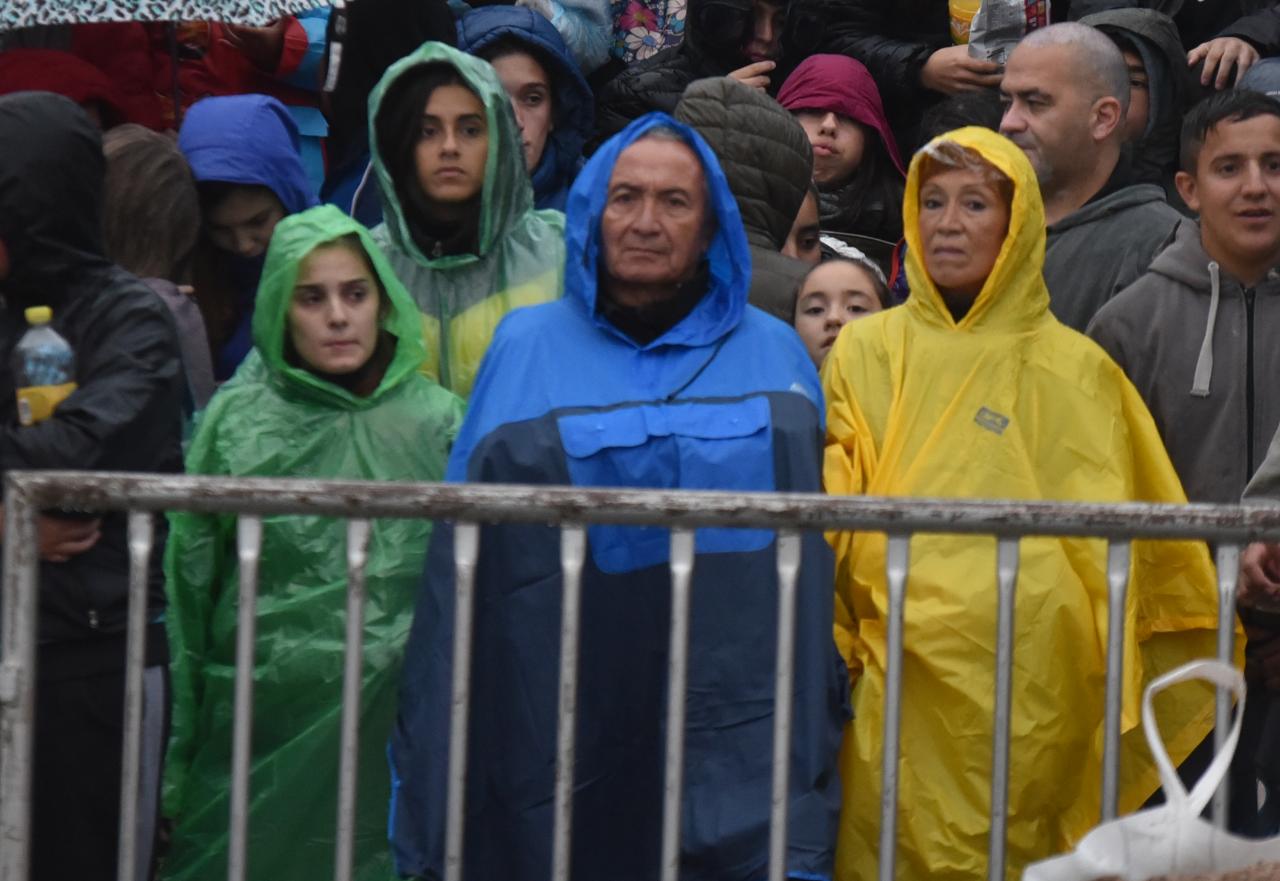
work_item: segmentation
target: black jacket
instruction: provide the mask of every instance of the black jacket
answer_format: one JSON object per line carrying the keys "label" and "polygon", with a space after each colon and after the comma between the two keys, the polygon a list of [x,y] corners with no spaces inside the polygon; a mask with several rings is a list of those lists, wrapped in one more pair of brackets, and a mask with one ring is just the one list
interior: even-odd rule
{"label": "black jacket", "polygon": [[809,266],[780,254],[805,196],[812,173],[812,151],[803,129],[776,101],[741,83],[723,77],[691,83],[675,111],[675,118],[697,130],[715,152],[740,211],[752,258],[752,280],[748,302],[791,324],[793,316],[795,290]]}
{"label": "black jacket", "polygon": [[[751,15],[751,0],[688,0],[685,37],[679,46],[665,49],[649,58],[633,63],[601,89],[597,97],[596,118],[596,145],[621,130],[634,119],[653,111],[673,113],[686,87],[695,80],[712,77],[722,77],[745,64],[741,57],[741,49]],[[782,80],[774,76],[772,85],[776,91]]]}
{"label": "black jacket", "polygon": [[1175,20],[1183,44],[1188,51],[1216,37],[1238,37],[1255,46],[1264,58],[1280,53],[1280,5],[1273,0],[1170,0],[1072,0],[1071,19],[1077,20],[1102,10],[1132,8],[1154,9],[1165,13]]}
{"label": "black jacket", "polygon": [[[54,327],[75,349],[77,388],[47,420],[30,427],[19,426],[12,370],[0,370],[0,469],[67,469],[180,472],[182,376],[174,323],[164,303],[146,285],[105,258],[101,230],[103,159],[100,135],[87,116],[70,100],[47,93],[18,93],[0,99],[0,237],[9,251],[11,271],[0,283],[0,364],[7,365],[27,325],[22,311],[32,305],[50,305]],[[120,635],[125,631],[128,573],[125,514],[104,517],[101,538],[93,548],[63,564],[41,563],[39,613],[40,675],[47,677],[76,675],[123,663]],[[165,605],[160,561],[165,530],[159,517],[150,577],[149,612],[153,625],[148,658],[153,663],[165,660],[162,625],[156,623]]]}

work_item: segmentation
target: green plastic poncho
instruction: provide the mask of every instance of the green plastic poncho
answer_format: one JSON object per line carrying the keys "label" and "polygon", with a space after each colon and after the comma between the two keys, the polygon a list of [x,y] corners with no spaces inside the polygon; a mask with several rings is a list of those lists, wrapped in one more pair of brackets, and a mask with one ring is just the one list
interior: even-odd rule
{"label": "green plastic poncho", "polygon": [[[439,480],[464,409],[461,400],[416,372],[425,355],[417,310],[365,228],[329,205],[286,218],[276,229],[268,252],[253,320],[255,351],[208,405],[188,454],[187,471],[196,474],[425,481]],[[263,881],[333,877],[346,595],[345,522],[326,517],[264,517],[259,587],[247,876]],[[173,848],[160,874],[163,879],[223,881],[226,865],[238,581],[234,516],[174,514],[165,560],[170,601],[168,626],[173,648],[174,713],[165,789],[166,813],[176,820]],[[384,749],[393,722],[400,665],[431,526],[423,520],[375,521],[369,549],[356,828],[356,878],[393,878],[386,836],[390,787]],[[395,352],[380,385],[370,397],[360,398],[285,360],[286,317],[301,260],[317,245],[351,234],[361,238],[390,305],[382,328],[397,340]]]}
{"label": "green plastic poncho", "polygon": [[[525,163],[521,137],[507,95],[489,63],[440,43],[429,42],[391,67],[370,96],[370,139],[373,164],[382,194],[385,222],[372,233],[423,313],[423,333],[433,357],[424,362],[423,372],[457,394],[468,397],[480,364],[500,320],[515,308],[551,301],[563,295],[564,215],[554,210],[535,211],[532,187]],[[396,80],[418,66],[442,62],[453,66],[485,105],[489,140],[477,238],[477,252],[430,258],[415,243],[379,144],[375,123],[388,90]]]}

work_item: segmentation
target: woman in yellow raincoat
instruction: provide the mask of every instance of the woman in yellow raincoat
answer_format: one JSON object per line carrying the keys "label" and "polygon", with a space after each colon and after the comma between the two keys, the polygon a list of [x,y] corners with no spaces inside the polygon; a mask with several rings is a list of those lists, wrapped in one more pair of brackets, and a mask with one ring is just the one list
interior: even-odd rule
{"label": "woman in yellow raincoat", "polygon": [[[993,132],[969,127],[944,135],[916,154],[909,171],[904,210],[911,298],[906,305],[847,325],[822,370],[829,411],[824,483],[832,494],[1112,502],[1185,502],[1184,495],[1147,409],[1121,371],[1092,341],[1062,325],[1051,315],[1042,273],[1045,243],[1044,211],[1032,167],[1019,148]],[[906,610],[897,859],[899,878],[939,880],[985,878],[988,848],[996,628],[996,542],[990,537],[922,535],[912,539]],[[1017,879],[1026,863],[1065,849],[1099,820],[1107,631],[1106,548],[1102,540],[1033,538],[1022,541],[1017,593],[1008,836],[1008,878]],[[837,855],[838,881],[871,881],[877,864],[887,602],[884,534],[843,532],[837,537],[837,640],[849,664],[855,711],[842,748],[844,802]],[[1182,661],[1215,654],[1216,588],[1206,548],[1198,543],[1135,543],[1126,634],[1120,808],[1136,809],[1158,785],[1137,724],[1143,684]],[[1161,729],[1178,762],[1211,730],[1212,694],[1192,689],[1161,699]]]}

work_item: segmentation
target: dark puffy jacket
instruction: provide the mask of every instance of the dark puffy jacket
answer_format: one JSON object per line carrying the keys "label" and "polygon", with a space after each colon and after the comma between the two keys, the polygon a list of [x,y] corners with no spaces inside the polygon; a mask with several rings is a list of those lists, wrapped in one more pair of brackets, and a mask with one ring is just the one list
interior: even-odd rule
{"label": "dark puffy jacket", "polygon": [[[598,94],[596,114],[598,142],[617,133],[633,120],[651,111],[673,112],[688,84],[698,79],[723,76],[746,64],[740,52],[751,17],[751,0],[689,0],[685,37],[679,46],[663,50],[647,59],[634,63],[606,85]],[[774,76],[773,83],[775,88],[782,80]]]}
{"label": "dark puffy jacket", "polygon": [[[174,324],[164,303],[142,282],[105,258],[101,218],[104,161],[100,135],[89,119],[71,100],[46,93],[20,93],[0,99],[0,236],[9,251],[12,271],[0,282],[5,308],[0,314],[0,364],[8,365],[15,345],[28,328],[22,310],[37,304],[53,308],[52,326],[75,349],[77,390],[62,402],[51,417],[31,427],[19,426],[12,371],[0,369],[0,469],[81,469],[115,471],[180,472],[182,377]],[[103,517],[102,537],[92,549],[63,563],[41,563],[39,606],[40,672],[47,678],[122,667],[128,581],[128,555],[124,514]],[[149,614],[153,623],[163,611],[165,599],[159,563],[164,534],[162,517],[150,577]],[[163,625],[153,628],[149,661],[164,662]]]}
{"label": "dark puffy jacket", "polygon": [[1273,0],[1072,0],[1070,15],[1074,21],[1104,10],[1139,8],[1154,9],[1170,16],[1175,20],[1183,44],[1188,50],[1217,37],[1236,37],[1253,44],[1265,58],[1280,53],[1280,6]]}
{"label": "dark puffy jacket", "polygon": [[757,90],[724,77],[698,81],[689,86],[676,109],[675,118],[697,130],[715,152],[740,211],[751,252],[752,274],[748,302],[788,322],[792,321],[794,292],[809,266],[780,254],[805,195],[812,175],[812,152],[803,129],[777,102]]}

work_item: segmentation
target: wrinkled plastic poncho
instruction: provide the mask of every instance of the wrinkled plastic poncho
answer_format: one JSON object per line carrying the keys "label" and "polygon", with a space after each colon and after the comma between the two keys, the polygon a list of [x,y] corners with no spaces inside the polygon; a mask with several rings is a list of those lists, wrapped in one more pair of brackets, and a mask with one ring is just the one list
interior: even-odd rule
{"label": "wrinkled plastic poncho", "polygon": [[[424,373],[461,396],[468,396],[480,364],[500,320],[513,309],[561,297],[564,267],[564,217],[559,211],[533,209],[533,189],[525,165],[521,137],[507,96],[491,64],[441,43],[429,42],[391,67],[370,97],[370,139],[375,170],[383,200],[385,221],[373,233],[423,313],[423,329],[431,357],[424,365]],[[375,121],[391,84],[415,68],[430,63],[446,63],[454,67],[485,105],[489,139],[476,252],[434,257],[424,254],[414,242],[378,140]]]}
{"label": "wrinkled plastic poncho", "polygon": [[[1031,165],[1012,143],[992,132],[969,127],[942,137],[977,151],[1015,183],[1009,233],[990,275],[969,312],[957,323],[926,272],[918,224],[919,158],[911,165],[904,208],[911,298],[907,304],[846,326],[823,367],[829,424],[823,480],[832,494],[1106,502],[1186,502],[1176,476],[1142,400],[1117,366],[1095,344],[1053,319],[1041,272],[1045,242],[1043,208]],[[918,535],[913,538],[907,591],[898,830],[898,878],[939,880],[986,877],[989,824],[996,629],[996,542],[990,537]],[[1065,849],[1099,820],[1107,632],[1106,543],[1097,539],[1032,538],[1022,541],[1016,612],[1007,878],[1017,879],[1025,863]],[[837,852],[837,879],[873,879],[877,863],[887,607],[884,534],[865,532],[836,534],[837,572],[836,636],[850,667],[855,713],[842,748],[844,806]],[[1214,574],[1203,544],[1135,542],[1125,628],[1120,809],[1131,812],[1155,791],[1156,776],[1138,724],[1142,689],[1153,677],[1187,660],[1214,655],[1217,601]],[[1182,689],[1157,704],[1161,732],[1178,762],[1211,730],[1213,703],[1210,690]]]}
{"label": "wrinkled plastic poncho", "polygon": [[[365,229],[330,205],[288,218],[278,226],[269,250],[254,321],[255,352],[209,404],[186,461],[190,474],[433,481],[442,478],[448,449],[463,414],[460,400],[416,372],[424,354],[417,311]],[[346,591],[345,522],[333,518],[264,517],[259,587],[249,828],[249,878],[267,881],[332,878],[336,824]],[[162,878],[225,879],[238,583],[234,517],[176,514],[165,560],[170,598],[169,629],[174,651],[174,717],[166,780],[166,810],[176,821],[174,845]],[[383,749],[394,718],[396,684],[431,525],[423,520],[376,520],[369,549],[356,825],[356,878],[384,879],[392,877],[386,831],[390,786]],[[319,244],[353,233],[360,236],[391,305],[382,327],[396,339],[394,356],[377,391],[364,399],[285,361],[286,315],[301,259]]]}

